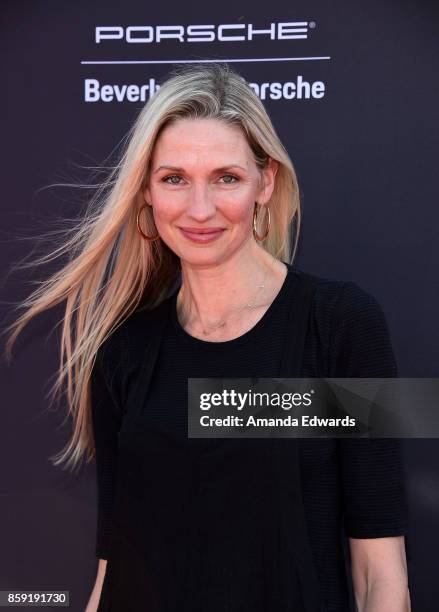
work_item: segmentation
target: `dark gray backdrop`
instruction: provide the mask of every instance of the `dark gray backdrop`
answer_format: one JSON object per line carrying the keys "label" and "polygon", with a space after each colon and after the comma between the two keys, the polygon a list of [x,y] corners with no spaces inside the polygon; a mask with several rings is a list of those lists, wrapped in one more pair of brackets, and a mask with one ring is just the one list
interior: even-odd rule
{"label": "dark gray backdrop", "polygon": [[[1,14],[3,152],[1,253],[4,272],[2,279],[2,323],[10,322],[11,303],[26,297],[37,273],[6,274],[9,266],[35,246],[32,237],[52,226],[55,220],[80,215],[85,195],[64,189],[38,190],[50,183],[88,178],[79,165],[99,165],[124,135],[144,103],[140,101],[85,102],[84,80],[96,79],[102,84],[147,84],[151,78],[160,83],[172,65],[160,62],[209,59],[242,60],[230,64],[250,82],[296,82],[299,75],[308,82],[324,82],[324,95],[313,99],[264,99],[264,103],[295,165],[302,194],[304,219],[298,265],[313,274],[355,281],[378,298],[388,319],[401,376],[435,377],[439,369],[438,330],[439,292],[437,270],[439,212],[437,204],[438,114],[438,8],[435,2],[408,0],[353,2],[346,0],[255,3],[239,0],[233,2],[154,5],[137,0],[81,2],[23,1],[2,3]],[[46,457],[60,449],[68,437],[68,426],[62,424],[63,410],[47,414],[47,381],[57,367],[58,334],[47,335],[63,311],[56,309],[31,325],[17,345],[15,361],[2,372],[0,589],[69,589],[72,611],[83,610],[94,582],[97,561],[94,557],[96,506],[94,463],[73,477],[51,466]],[[439,477],[437,440],[405,440],[410,509],[409,564],[413,611],[437,610],[436,552],[438,548]],[[216,39],[211,42],[166,41],[134,44],[121,40],[95,42],[95,26],[120,26],[124,37],[129,26],[183,25],[213,25]],[[251,40],[221,41],[217,37],[219,24],[251,24],[260,31],[280,22],[305,22],[305,38],[279,40],[260,35]],[[147,64],[85,64],[81,61],[151,61]],[[225,29],[224,36],[243,36],[245,28]],[[39,272],[42,278],[55,264]]]}

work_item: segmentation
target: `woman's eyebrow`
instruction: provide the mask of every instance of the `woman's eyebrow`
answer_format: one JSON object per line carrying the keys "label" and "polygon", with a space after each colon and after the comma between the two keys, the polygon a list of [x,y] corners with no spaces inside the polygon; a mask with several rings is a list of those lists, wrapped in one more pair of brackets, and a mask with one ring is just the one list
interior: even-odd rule
{"label": "woman's eyebrow", "polygon": [[[153,175],[163,169],[171,170],[177,172],[185,172],[184,168],[168,165],[162,165],[153,171]],[[213,172],[220,172],[228,170],[234,168],[239,168],[245,172],[246,170],[245,168],[237,164],[231,164],[229,165],[223,166],[219,168],[214,169]]]}

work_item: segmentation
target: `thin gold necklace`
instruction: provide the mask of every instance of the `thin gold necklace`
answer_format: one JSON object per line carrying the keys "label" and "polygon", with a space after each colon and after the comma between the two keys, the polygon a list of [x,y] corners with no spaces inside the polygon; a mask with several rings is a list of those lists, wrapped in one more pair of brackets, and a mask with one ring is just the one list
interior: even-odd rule
{"label": "thin gold necklace", "polygon": [[[225,326],[229,317],[231,313],[230,313],[218,323],[210,324],[208,322],[207,326],[211,331],[205,329],[201,330],[204,335],[208,335],[213,331],[221,328]],[[255,297],[252,302],[247,302],[243,305],[231,307],[233,312],[246,309],[253,309],[261,306],[262,303],[256,304],[256,297]],[[272,270],[274,263],[277,259],[274,259],[271,265],[267,270],[265,274],[264,279],[262,283],[257,285],[257,290],[255,296],[259,295],[260,292],[265,290],[266,286],[265,285],[268,274],[268,272]],[[178,295],[177,296],[177,310],[179,305],[181,314],[182,297],[184,293],[184,287],[182,286]],[[179,297],[180,299],[180,305],[179,302]]]}

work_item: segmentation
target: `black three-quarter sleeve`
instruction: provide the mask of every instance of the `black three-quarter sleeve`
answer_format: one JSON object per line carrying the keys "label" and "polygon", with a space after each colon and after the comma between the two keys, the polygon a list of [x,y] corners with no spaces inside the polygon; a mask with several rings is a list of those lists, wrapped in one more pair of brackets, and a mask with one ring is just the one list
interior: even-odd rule
{"label": "black three-quarter sleeve", "polygon": [[[337,440],[341,476],[345,531],[348,536],[354,538],[372,538],[402,535],[407,531],[407,509],[401,441],[395,438],[382,439],[341,439]],[[331,332],[332,336],[333,358],[331,368],[331,377],[374,378],[397,377],[397,367],[384,314],[376,299],[353,282],[347,282],[342,287],[334,310]]]}
{"label": "black three-quarter sleeve", "polygon": [[117,460],[118,437],[121,421],[120,412],[113,392],[108,385],[101,359],[101,352],[99,351],[92,371],[90,388],[91,398],[91,409],[93,432],[96,453],[95,457],[96,463],[98,505],[97,514],[97,527],[95,549],[96,558],[108,560],[109,542],[111,527],[111,518],[114,500],[115,491]]}

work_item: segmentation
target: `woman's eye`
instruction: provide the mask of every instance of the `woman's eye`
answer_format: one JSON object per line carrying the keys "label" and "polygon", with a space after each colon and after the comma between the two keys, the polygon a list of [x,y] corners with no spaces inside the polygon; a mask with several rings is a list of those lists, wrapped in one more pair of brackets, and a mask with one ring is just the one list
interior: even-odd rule
{"label": "woman's eye", "polygon": [[224,182],[228,184],[232,184],[232,183],[239,180],[238,178],[233,175],[224,175],[224,176],[220,178],[228,178],[235,179],[232,181],[226,181]]}
{"label": "woman's eye", "polygon": [[[180,180],[178,179],[182,178],[176,175],[171,175],[166,177],[162,180],[165,182],[168,182],[168,179],[175,179],[173,178]],[[168,184],[173,184],[177,185],[180,183],[178,182],[172,181]]]}

